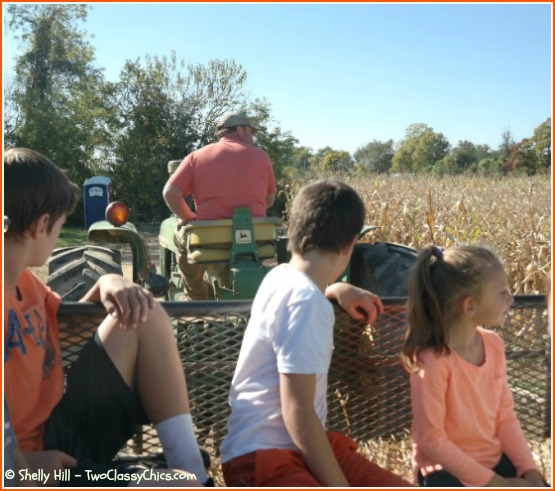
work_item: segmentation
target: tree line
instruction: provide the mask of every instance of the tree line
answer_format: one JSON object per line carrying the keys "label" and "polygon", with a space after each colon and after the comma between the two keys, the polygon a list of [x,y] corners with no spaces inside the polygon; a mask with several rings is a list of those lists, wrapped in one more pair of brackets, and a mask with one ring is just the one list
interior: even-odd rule
{"label": "tree line", "polygon": [[[26,146],[40,151],[65,168],[73,181],[81,184],[92,175],[106,175],[112,179],[115,197],[131,204],[135,220],[159,220],[169,213],[160,194],[168,176],[165,170],[168,161],[182,158],[190,152],[215,140],[216,121],[224,113],[233,109],[245,112],[261,130],[255,143],[270,154],[278,180],[286,180],[297,172],[316,170],[329,172],[374,173],[432,172],[439,174],[476,173],[488,175],[549,172],[551,163],[551,119],[541,123],[529,138],[516,143],[509,131],[503,132],[501,145],[496,150],[464,140],[452,147],[444,135],[421,123],[409,126],[404,139],[398,142],[372,140],[352,153],[327,147],[317,150],[301,146],[291,132],[282,130],[271,114],[271,103],[264,98],[252,98],[246,91],[247,72],[233,60],[212,60],[205,64],[188,65],[173,54],[168,57],[149,56],[126,61],[116,82],[107,81],[96,63],[94,48],[88,40],[84,27],[90,6],[77,4],[8,4],[7,26],[20,40],[13,78],[5,79],[4,120],[4,140],[6,146]],[[82,210],[74,216],[80,221]]]}

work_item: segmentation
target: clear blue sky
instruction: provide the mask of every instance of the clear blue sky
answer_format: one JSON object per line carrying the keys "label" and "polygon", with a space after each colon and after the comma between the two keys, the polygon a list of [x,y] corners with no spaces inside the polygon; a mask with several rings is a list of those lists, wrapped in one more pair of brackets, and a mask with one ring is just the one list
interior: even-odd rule
{"label": "clear blue sky", "polygon": [[[552,113],[552,4],[159,4],[92,4],[86,27],[96,51],[96,65],[104,68],[107,79],[117,79],[125,60],[150,55],[169,55],[172,50],[187,63],[205,63],[212,59],[232,59],[241,64],[248,74],[247,89],[253,97],[264,97],[271,103],[273,115],[283,130],[291,132],[302,145],[316,149],[327,146],[352,152],[372,139],[401,141],[409,124],[424,123],[444,134],[453,146],[461,139],[498,148],[503,131],[510,130],[516,141],[529,136]],[[5,38],[4,61],[13,53],[14,43]]]}

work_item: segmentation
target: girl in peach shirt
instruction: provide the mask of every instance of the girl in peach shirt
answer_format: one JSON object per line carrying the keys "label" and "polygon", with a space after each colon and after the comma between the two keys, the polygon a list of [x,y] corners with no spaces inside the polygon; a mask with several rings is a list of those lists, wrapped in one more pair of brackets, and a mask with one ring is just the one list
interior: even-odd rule
{"label": "girl in peach shirt", "polygon": [[446,250],[428,245],[420,253],[410,278],[407,311],[409,327],[402,349],[402,360],[411,374],[411,393],[413,412],[413,467],[420,486],[437,487],[485,486],[498,487],[525,487],[546,485],[536,466],[514,410],[514,401],[507,382],[503,341],[497,334],[480,326],[502,325],[513,301],[504,269],[498,257],[486,248],[474,246],[456,246]]}

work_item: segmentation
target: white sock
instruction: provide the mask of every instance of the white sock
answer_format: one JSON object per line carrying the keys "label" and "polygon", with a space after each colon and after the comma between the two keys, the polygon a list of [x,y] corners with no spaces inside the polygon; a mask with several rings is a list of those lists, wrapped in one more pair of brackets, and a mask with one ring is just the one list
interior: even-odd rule
{"label": "white sock", "polygon": [[164,451],[165,458],[169,468],[184,470],[194,474],[201,483],[205,483],[208,479],[193,427],[192,418],[190,414],[181,414],[163,421],[155,425],[155,427]]}

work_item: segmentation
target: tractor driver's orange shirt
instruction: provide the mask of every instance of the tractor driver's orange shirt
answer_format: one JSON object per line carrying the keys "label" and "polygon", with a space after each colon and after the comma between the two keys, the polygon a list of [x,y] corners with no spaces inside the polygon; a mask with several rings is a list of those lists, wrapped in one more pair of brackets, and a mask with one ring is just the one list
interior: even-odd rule
{"label": "tractor driver's orange shirt", "polygon": [[18,440],[19,447],[25,451],[37,451],[43,448],[44,440],[44,424],[63,395],[64,380],[56,316],[61,301],[59,296],[43,284],[28,270],[24,270],[17,284],[18,296],[9,288],[4,286],[4,378],[5,396],[9,409],[13,428]]}
{"label": "tractor driver's orange shirt", "polygon": [[233,217],[233,210],[238,207],[249,207],[253,217],[266,217],[267,196],[275,193],[276,189],[272,164],[267,154],[259,148],[244,143],[233,137],[225,136],[218,142],[204,147],[188,155],[167,182],[183,190],[184,197],[192,193],[195,204],[197,220],[227,219]]}

